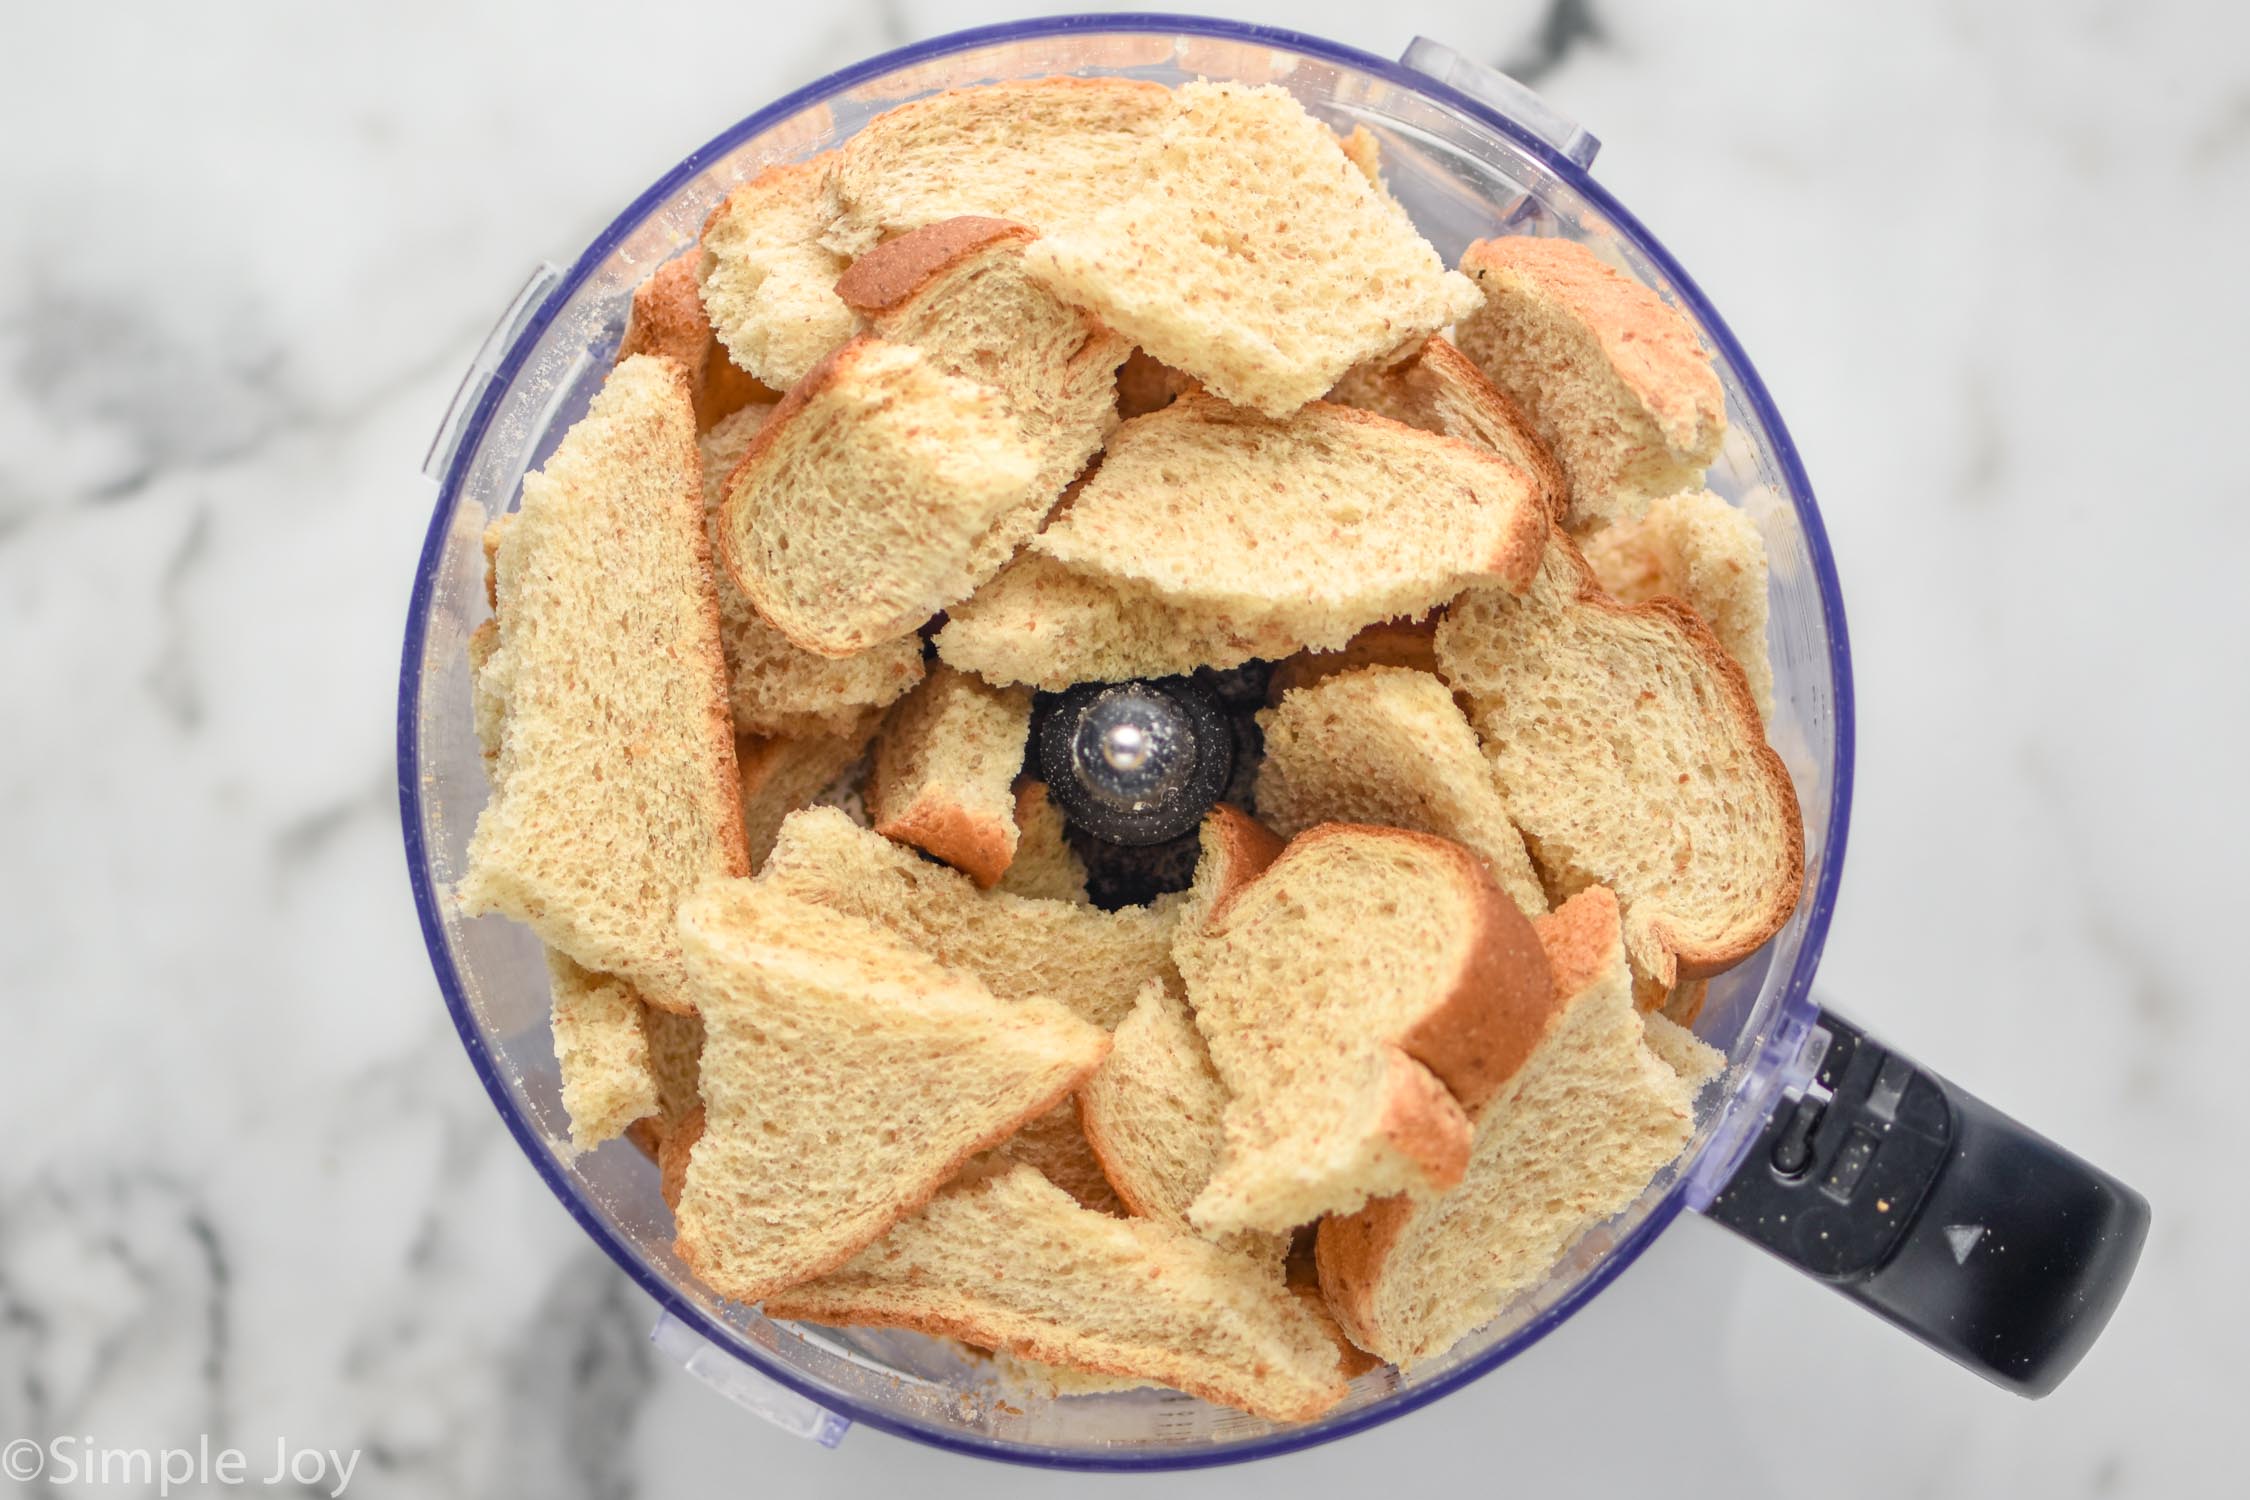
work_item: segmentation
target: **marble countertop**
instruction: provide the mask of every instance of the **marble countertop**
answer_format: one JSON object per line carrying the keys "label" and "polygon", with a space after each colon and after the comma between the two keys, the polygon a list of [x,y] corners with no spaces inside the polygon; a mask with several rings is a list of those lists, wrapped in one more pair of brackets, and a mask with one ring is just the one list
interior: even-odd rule
{"label": "marble countertop", "polygon": [[[480,2],[358,9],[243,4],[16,7],[0,36],[0,572],[8,724],[0,746],[0,1318],[0,1440],[65,1433],[152,1448],[211,1432],[269,1471],[275,1442],[361,1453],[353,1495],[1033,1494],[1056,1483],[857,1431],[834,1453],[789,1439],[720,1401],[649,1349],[651,1311],[527,1171],[462,1057],[429,975],[401,868],[391,738],[399,626],[432,495],[417,464],[470,350],[533,262],[566,258],[638,189],[729,119],[844,62],[921,36],[1043,8],[1010,0],[611,6]],[[1821,1289],[1691,1219],[1535,1353],[1410,1419],[1296,1458],[1163,1481],[1171,1493],[1363,1495],[1399,1478],[1537,1493],[2192,1496],[2239,1482],[2250,1213],[2225,1165],[2250,1038],[2238,971],[2250,668],[2238,598],[2250,513],[2236,433],[2250,404],[2239,259],[2250,232],[2250,21],[2238,10],[2173,3],[1809,5],[1272,0],[1227,10],[1394,54],[1418,31],[1519,70],[1607,142],[1596,173],[1665,239],[1730,319],[1789,417],[1821,496],[1851,608],[1860,708],[1858,812],[1823,987],[1898,1042],[2147,1191],[2157,1219],[2139,1279],[2105,1341],[2059,1394],[2033,1405],[1983,1387]]]}

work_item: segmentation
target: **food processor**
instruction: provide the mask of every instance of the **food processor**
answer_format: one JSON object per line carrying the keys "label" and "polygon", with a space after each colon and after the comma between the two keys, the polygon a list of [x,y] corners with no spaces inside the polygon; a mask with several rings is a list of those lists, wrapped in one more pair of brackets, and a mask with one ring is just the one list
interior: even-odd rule
{"label": "food processor", "polygon": [[[833,1446],[855,1422],[982,1458],[1082,1469],[1161,1469],[1263,1458],[1345,1436],[1415,1410],[1525,1352],[1613,1279],[1683,1211],[1715,1218],[1989,1379],[2033,1396],[2053,1387],[2092,1343],[2122,1294],[2145,1236],[2149,1209],[2138,1195],[1821,1007],[1810,990],[1839,889],[1854,771],[1851,665],[1836,574],[1808,480],[1780,416],[1741,347],[1682,267],[1590,174],[1599,142],[1520,84],[1424,38],[1394,61],[1282,30],[1183,16],[1078,16],[964,31],[858,63],[761,109],[689,155],[630,205],[570,266],[535,270],[475,356],[425,462],[438,497],[411,595],[399,696],[398,769],[409,873],[436,978],[473,1064],[527,1157],[580,1225],[662,1308],[654,1342],[729,1398],[803,1437]],[[1724,388],[1730,433],[1708,485],[1752,518],[1771,558],[1772,742],[1790,771],[1805,819],[1804,893],[1788,924],[1749,961],[1715,979],[1694,1030],[1727,1056],[1725,1073],[1702,1093],[1691,1143],[1628,1209],[1584,1235],[1544,1280],[1447,1353],[1403,1373],[1387,1367],[1354,1380],[1349,1398],[1313,1424],[1280,1425],[1164,1390],[1033,1399],[959,1345],[907,1333],[781,1325],[705,1289],[678,1262],[655,1167],[625,1141],[573,1158],[548,1023],[548,973],[532,934],[502,919],[462,920],[448,896],[488,789],[473,728],[466,639],[486,613],[480,536],[586,408],[615,356],[633,288],[696,239],[706,215],[731,187],[765,167],[832,149],[883,109],[942,88],[1064,74],[1281,85],[1334,128],[1366,127],[1379,142],[1386,185],[1450,265],[1471,240],[1501,234],[1568,235],[1655,290],[1699,327]]]}

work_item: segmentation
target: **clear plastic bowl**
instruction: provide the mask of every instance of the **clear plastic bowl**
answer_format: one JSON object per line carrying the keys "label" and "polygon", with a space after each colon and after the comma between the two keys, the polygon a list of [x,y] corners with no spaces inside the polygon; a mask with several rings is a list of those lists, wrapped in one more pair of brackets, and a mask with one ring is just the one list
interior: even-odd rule
{"label": "clear plastic bowl", "polygon": [[[851,1420],[960,1452],[1035,1464],[1116,1469],[1176,1467],[1265,1457],[1362,1430],[1430,1402],[1529,1348],[1630,1263],[1683,1209],[1702,1209],[1743,1155],[1784,1086],[1799,1081],[1813,977],[1837,888],[1851,785],[1851,702],[1847,647],[1837,582],[1810,488],[1779,416],[1741,348],[1683,270],[1584,170],[1595,143],[1508,81],[1420,41],[1399,64],[1304,36],[1210,19],[1105,16],[1055,19],[961,33],[850,67],[753,115],[690,156],[640,197],[564,273],[546,267],[516,300],[469,372],[428,465],[441,487],[411,596],[400,688],[398,758],[408,866],[434,970],[471,1060],[530,1161],[592,1238],[667,1310],[659,1341],[739,1399],[829,1441]],[[1805,815],[1808,878],[1794,918],[1757,957],[1715,982],[1696,1030],[1730,1058],[1724,1079],[1704,1094],[1692,1146],[1625,1212],[1586,1235],[1545,1280],[1451,1352],[1404,1377],[1387,1369],[1356,1380],[1348,1400],[1315,1424],[1286,1427],[1159,1391],[1029,1402],[935,1339],[784,1326],[712,1295],[681,1268],[653,1166],[623,1141],[570,1161],[547,1016],[547,974],[532,936],[503,919],[461,920],[446,898],[488,788],[472,729],[465,639],[485,614],[480,534],[585,408],[613,357],[633,287],[687,244],[727,188],[767,165],[830,149],[887,106],[948,86],[1059,74],[1280,83],[1328,123],[1375,132],[1390,188],[1450,263],[1470,240],[1504,231],[1561,234],[1586,242],[1683,309],[1715,351],[1732,431],[1710,484],[1755,519],[1771,556],[1775,744],[1792,772]]]}

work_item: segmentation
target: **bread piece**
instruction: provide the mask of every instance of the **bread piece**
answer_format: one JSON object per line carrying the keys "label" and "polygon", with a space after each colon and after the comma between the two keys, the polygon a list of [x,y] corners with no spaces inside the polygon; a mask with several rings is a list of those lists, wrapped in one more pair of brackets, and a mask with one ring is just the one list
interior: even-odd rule
{"label": "bread piece", "polygon": [[705,431],[744,406],[776,401],[780,395],[734,365],[724,349],[718,345],[703,306],[697,279],[699,253],[678,257],[662,265],[634,291],[618,354],[619,360],[643,353],[672,359],[687,372],[699,429]]}
{"label": "bread piece", "polygon": [[1201,665],[1224,670],[1255,659],[1283,657],[1301,648],[1302,640],[1279,625],[1239,623],[1215,611],[1176,606],[1147,591],[1084,575],[1028,549],[964,604],[952,609],[934,641],[944,661],[998,684],[1019,683],[1058,693],[1076,683],[1188,674]]}
{"label": "bread piece", "polygon": [[1526,475],[1535,497],[1554,520],[1563,520],[1568,506],[1568,481],[1560,464],[1543,444],[1530,417],[1516,401],[1493,385],[1471,360],[1444,337],[1433,334],[1412,357],[1393,364],[1370,363],[1349,371],[1327,398],[1333,402],[1370,411],[1417,428],[1453,437],[1491,451]]}
{"label": "bread piece", "polygon": [[1350,132],[1339,135],[1339,145],[1345,156],[1370,184],[1380,191],[1386,191],[1380,168],[1380,143],[1364,124],[1355,124]]}
{"label": "bread piece", "polygon": [[1458,842],[1478,857],[1501,890],[1529,917],[1546,911],[1547,901],[1518,829],[1511,823],[1475,734],[1444,684],[1428,673],[1395,667],[1370,667],[1331,676],[1285,695],[1279,706],[1258,714],[1266,752],[1257,774],[1255,800],[1263,819],[1287,837],[1324,823],[1349,822],[1410,829]]}
{"label": "bread piece", "polygon": [[900,105],[875,117],[840,148],[830,186],[826,244],[847,256],[865,255],[886,238],[961,215],[1004,216],[1043,231],[1083,220],[1139,187],[1151,167],[1156,132],[1174,108],[1171,92],[1160,84],[1133,80],[1054,77],[951,90]]}
{"label": "bread piece", "polygon": [[1545,959],[1524,918],[1467,850],[1438,838],[1400,830],[1330,823],[1294,840],[1275,863],[1175,943],[1175,956],[1214,1065],[1229,1094],[1221,1166],[1190,1209],[1190,1220],[1209,1235],[1248,1229],[1278,1232],[1392,1193],[1437,1191],[1457,1182],[1468,1157],[1469,1123],[1465,1113],[1507,1077],[1531,1043],[1548,991]]}
{"label": "bread piece", "polygon": [[505,512],[491,519],[481,534],[481,548],[484,560],[484,582],[487,606],[493,609],[498,608],[497,557],[500,544],[517,517],[515,512]]}
{"label": "bread piece", "polygon": [[677,1219],[694,1149],[704,1134],[707,1114],[699,1100],[682,1120],[656,1137],[655,1159],[659,1169],[659,1190],[662,1200]]}
{"label": "bread piece", "polygon": [[1212,1064],[1179,979],[1171,974],[1149,981],[1113,1034],[1111,1053],[1078,1095],[1084,1137],[1116,1195],[1133,1214],[1185,1230],[1192,1229],[1186,1213],[1216,1170],[1224,1141],[1222,1118],[1228,1095]]}
{"label": "bread piece", "polygon": [[1316,402],[1283,421],[1269,420],[1209,396],[1193,395],[1118,428],[1094,477],[1032,546],[1071,568],[1254,628],[1274,626],[1307,647],[1338,648],[1363,626],[1392,617],[1418,615],[1480,580],[1520,590],[1535,572],[1548,523],[1519,472],[1487,451],[1352,409]]}
{"label": "bread piece", "polygon": [[972,565],[982,538],[1003,515],[1022,505],[1039,472],[1039,459],[1001,396],[990,387],[943,373],[916,349],[862,336],[821,362],[779,405],[729,478],[719,532],[723,559],[751,605],[796,645],[824,655],[845,657],[913,633],[932,615],[969,595],[984,578]]}
{"label": "bread piece", "polygon": [[804,163],[774,165],[732,191],[703,225],[697,272],[704,309],[716,335],[736,364],[771,388],[787,392],[825,356],[854,335],[857,320],[833,289],[848,260],[821,245],[820,236],[827,223],[826,178],[831,158],[823,156]]}
{"label": "bread piece", "polygon": [[1268,1265],[1150,1220],[1116,1218],[1085,1209],[1027,1165],[967,1176],[838,1271],[767,1299],[768,1316],[829,1324],[900,1327],[947,1336],[1044,1363],[1158,1382],[1277,1421],[1310,1421],[1346,1395],[1334,1344]]}
{"label": "bread piece", "polygon": [[638,355],[619,365],[542,470],[525,476],[521,508],[497,550],[500,645],[489,666],[505,676],[508,715],[490,802],[479,817],[456,896],[464,915],[504,914],[527,924],[544,942],[586,968],[627,981],[652,1006],[686,1010],[675,917],[678,901],[709,877],[745,874],[748,868],[691,409],[685,376],[670,362]]}
{"label": "bread piece", "polygon": [[1525,410],[1569,479],[1570,501],[1565,521],[1572,529],[1639,515],[1651,498],[1700,485],[1703,470],[1718,456],[1725,432],[1724,397],[1709,357],[1689,320],[1648,287],[1605,264],[1576,241],[1509,236],[1476,242],[1464,252],[1460,264],[1486,294],[1482,309],[1458,323],[1453,336],[1463,353]]}
{"label": "bread piece", "polygon": [[644,1008],[644,1027],[648,1046],[650,1071],[656,1085],[657,1107],[654,1113],[635,1121],[626,1134],[649,1156],[660,1161],[663,1143],[680,1129],[688,1117],[700,1110],[699,1072],[704,1033],[700,1017]]}
{"label": "bread piece", "polygon": [[1061,301],[1025,274],[1022,257],[1037,232],[1004,219],[965,217],[938,222],[885,243],[858,260],[837,284],[838,293],[881,339],[917,347],[948,372],[998,389],[1040,457],[1041,468],[1022,506],[1002,517],[978,544],[970,569],[989,577],[1043,524],[1058,499],[1097,453],[1117,419],[1114,375],[1132,347],[1090,315]]}
{"label": "bread piece", "polygon": [[966,873],[983,889],[995,886],[1014,859],[1018,843],[1013,785],[1023,762],[1030,727],[1031,692],[1024,688],[996,688],[941,663],[893,712],[877,739],[867,807],[877,833],[912,845]]}
{"label": "bread piece", "polygon": [[1165,407],[1179,396],[1198,387],[1192,379],[1135,347],[1118,370],[1116,378],[1116,408],[1120,419],[1130,419]]}
{"label": "bread piece", "polygon": [[1675,1027],[1662,1046],[1693,1070],[1689,1078],[1649,1045],[1632,1002],[1616,901],[1607,890],[1594,886],[1537,922],[1552,963],[1557,992],[1535,1048],[1479,1115],[1472,1159],[1460,1185],[1432,1202],[1393,1198],[1321,1224],[1316,1248],[1321,1285],[1344,1330],[1359,1346],[1405,1367],[1435,1356],[1490,1319],[1516,1294],[1539,1283],[1581,1233],[1630,1204],[1689,1138],[1696,1089],[1716,1066],[1716,1054]]}
{"label": "bread piece", "polygon": [[815,802],[863,757],[883,716],[871,710],[847,733],[741,740],[738,747],[746,837],[753,871],[763,866],[788,815]]}
{"label": "bread piece", "polygon": [[1137,1377],[1114,1376],[1043,1363],[1002,1352],[988,1355],[996,1380],[1004,1390],[1046,1400],[1102,1395],[1157,1388],[1157,1383]]}
{"label": "bread piece", "polygon": [[574,1156],[620,1136],[636,1121],[659,1112],[659,1088],[653,1071],[643,1003],[623,982],[587,971],[551,949],[547,954],[551,987],[553,1046],[560,1070],[561,1097],[569,1122],[569,1155]]}
{"label": "bread piece", "polygon": [[1338,650],[1304,653],[1278,663],[1269,679],[1268,702],[1278,704],[1286,694],[1338,674],[1372,666],[1396,667],[1435,674],[1436,666],[1434,646],[1435,616],[1416,621],[1385,621],[1363,628]]}
{"label": "bread piece", "polygon": [[1716,638],[1742,669],[1762,719],[1770,723],[1773,709],[1773,676],[1768,650],[1768,560],[1763,540],[1749,516],[1705,489],[1660,497],[1640,520],[1613,524],[1590,533],[1580,545],[1602,588],[1624,603],[1641,603],[1662,594],[1685,600],[1704,620]]}
{"label": "bread piece", "polygon": [[679,1254],[700,1279],[725,1296],[749,1303],[839,1266],[924,1202],[971,1157],[1058,1103],[1099,1064],[1107,1037],[1050,1000],[1001,1001],[973,978],[934,962],[874,925],[749,882],[714,882],[689,899],[679,915],[691,986],[706,1029],[699,1081],[707,1123],[690,1159],[677,1216]]}
{"label": "bread piece", "polygon": [[[737,733],[765,737],[814,738],[848,736],[863,727],[869,712],[892,703],[919,682],[924,670],[922,642],[911,634],[842,658],[811,652],[794,644],[751,606],[724,566],[716,569],[723,644],[729,669],[731,706]],[[748,407],[724,419],[701,439],[704,486],[714,557],[721,547],[719,536],[728,479],[772,413],[772,407]]]}
{"label": "bread piece", "polygon": [[1198,829],[1198,860],[1189,889],[1178,913],[1178,929],[1183,933],[1199,931],[1281,855],[1286,843],[1256,818],[1229,803],[1214,804]]}
{"label": "bread piece", "polygon": [[1447,268],[1400,208],[1353,164],[1335,137],[1283,88],[1195,80],[1178,87],[1150,175],[1139,191],[1072,224],[1052,225],[1024,254],[1030,273],[1221,397],[1278,419],[1325,394],[1352,365],[1396,351],[1474,310],[1480,300],[1472,284]]}
{"label": "bread piece", "polygon": [[1122,1215],[1129,1211],[1108,1178],[1082,1127],[1079,1106],[1075,1098],[1064,1101],[1028,1123],[995,1150],[995,1156],[1032,1166],[1082,1206],[1105,1214]]}
{"label": "bread piece", "polygon": [[1725,1056],[1696,1036],[1686,1025],[1660,1012],[1642,1013],[1644,1042],[1653,1053],[1664,1061],[1689,1087],[1691,1095],[1724,1070]]}
{"label": "bread piece", "polygon": [[499,628],[496,620],[485,620],[469,634],[465,648],[470,667],[472,695],[472,726],[485,762],[489,780],[496,770],[506,720],[506,697],[497,674],[490,671],[491,662],[499,647]]}
{"label": "bread piece", "polygon": [[1025,779],[1016,790],[1015,818],[1019,839],[1015,855],[996,888],[1023,897],[1083,903],[1087,900],[1087,873],[1085,865],[1067,839],[1065,820],[1050,798],[1044,783]]}
{"label": "bread piece", "polygon": [[939,961],[974,975],[1002,998],[1049,996],[1105,1030],[1124,1017],[1141,985],[1168,964],[1176,910],[1133,907],[1111,912],[1064,902],[1028,899],[999,891],[980,892],[968,878],[855,825],[836,809],[812,808],[790,816],[760,875],[760,883],[875,923]]}
{"label": "bread piece", "polygon": [[1666,597],[1629,607],[1604,596],[1575,546],[1557,532],[1538,582],[1521,600],[1498,590],[1476,589],[1454,603],[1437,633],[1442,675],[1468,702],[1508,810],[1553,885],[1606,884],[1623,904],[1627,946],[1637,970],[1662,987],[1723,970],[1753,953],[1786,921],[1798,897],[1803,865],[1802,819],[1787,770],[1767,744],[1742,672],[1689,608]]}

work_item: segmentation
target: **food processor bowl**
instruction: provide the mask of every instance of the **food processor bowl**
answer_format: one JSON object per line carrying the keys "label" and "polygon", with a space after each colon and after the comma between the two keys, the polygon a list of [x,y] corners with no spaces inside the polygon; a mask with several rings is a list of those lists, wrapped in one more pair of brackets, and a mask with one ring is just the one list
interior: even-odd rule
{"label": "food processor bowl", "polygon": [[[1808,480],[1775,404],[1720,315],[1651,233],[1588,175],[1597,142],[1516,83],[1423,40],[1396,62],[1283,30],[1178,16],[1060,17],[962,32],[856,64],[756,112],[689,155],[640,196],[568,267],[541,266],[512,302],[471,366],[425,465],[439,490],[409,609],[398,716],[399,776],[410,874],[435,973],[471,1061],[530,1161],[582,1227],[663,1308],[657,1342],[731,1397],[805,1436],[832,1443],[856,1422],[965,1453],[1036,1464],[1111,1469],[1178,1467],[1261,1458],[1340,1437],[1404,1415],[1522,1354],[1631,1263],[1680,1212],[1706,1209],[1767,1130],[1778,1105],[1811,1086],[1827,1032],[1809,992],[1837,894],[1853,780],[1850,658],[1836,572]],[[1792,776],[1805,820],[1804,894],[1789,922],[1753,959],[1714,980],[1694,1029],[1727,1057],[1725,1074],[1702,1094],[1690,1146],[1626,1210],[1584,1235],[1545,1278],[1454,1349],[1404,1374],[1387,1368],[1359,1377],[1344,1403],[1309,1425],[1279,1425],[1166,1390],[1029,1400],[955,1345],[917,1335],[781,1325],[703,1288],[678,1261],[654,1166],[623,1140],[572,1158],[549,1027],[547,972],[532,934],[502,919],[463,920],[448,897],[488,787],[472,724],[467,635],[486,616],[480,536],[586,408],[614,358],[634,287],[696,239],[706,215],[731,187],[765,167],[830,150],[887,107],[947,87],[1061,74],[1278,84],[1339,131],[1364,125],[1379,141],[1385,183],[1450,265],[1471,240],[1502,233],[1569,236],[1658,292],[1702,332],[1724,390],[1730,434],[1708,484],[1755,522],[1771,559],[1772,740]]]}

